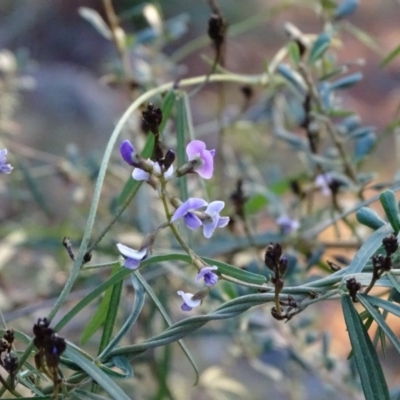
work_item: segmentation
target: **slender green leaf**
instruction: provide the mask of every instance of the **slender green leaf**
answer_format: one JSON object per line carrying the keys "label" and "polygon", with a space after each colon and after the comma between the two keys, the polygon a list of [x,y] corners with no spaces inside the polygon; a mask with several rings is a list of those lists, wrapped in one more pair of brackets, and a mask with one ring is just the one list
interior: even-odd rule
{"label": "slender green leaf", "polygon": [[162,121],[159,127],[159,131],[162,133],[164,130],[167,122],[170,117],[174,107],[176,99],[176,91],[174,90],[170,90],[164,97],[161,108],[162,112]]}
{"label": "slender green leaf", "polygon": [[[187,121],[186,112],[186,106],[184,96],[184,94],[180,94],[177,100],[177,119],[176,123],[177,133],[177,153],[178,165],[181,166],[185,163],[186,155],[186,150],[185,152],[186,144]],[[189,197],[187,183],[187,176],[185,175],[179,178],[180,197],[182,201],[186,201]]]}
{"label": "slender green leaf", "polygon": [[103,350],[99,356],[99,359],[103,359],[120,341],[124,335],[128,332],[135,323],[140,314],[145,302],[145,292],[137,277],[137,272],[134,272],[131,276],[132,283],[135,294],[135,299],[133,303],[132,310],[130,314],[119,331],[113,339],[108,344]]}
{"label": "slender green leaf", "polygon": [[[107,346],[110,341],[112,335],[116,320],[118,312],[121,295],[122,293],[123,281],[121,280],[115,284],[112,288],[112,292],[108,306],[105,314],[106,316],[101,341],[99,347],[98,353],[99,355],[106,346]],[[113,275],[119,271],[113,271]]]}
{"label": "slender green leaf", "polygon": [[389,273],[390,274],[387,274],[388,277],[392,283],[394,288],[400,293],[400,284],[393,275]]}
{"label": "slender green leaf", "polygon": [[72,361],[80,367],[84,371],[100,386],[110,395],[113,400],[128,400],[131,398],[127,394],[123,392],[121,388],[116,384],[114,382],[110,377],[91,361],[86,358],[78,351],[74,348],[68,345],[66,350],[64,354]]}
{"label": "slender green leaf", "polygon": [[[150,285],[148,285],[146,281],[140,273],[136,272],[136,276],[143,286],[146,291],[152,299],[157,308],[170,328],[173,324],[168,314],[152,289]],[[199,378],[199,372],[196,364],[190,352],[185,344],[181,338],[178,343],[191,364],[195,372],[195,381],[194,385],[197,385]]]}
{"label": "slender green leaf", "polygon": [[386,224],[386,222],[382,219],[380,217],[375,211],[368,207],[361,207],[356,213],[356,217],[358,222],[374,230],[376,230]]}
{"label": "slender green leaf", "polygon": [[345,321],[354,355],[356,365],[359,375],[364,395],[366,400],[390,400],[389,392],[381,366],[375,349],[349,296],[345,295],[342,298],[342,305]]}
{"label": "slender green leaf", "polygon": [[400,232],[400,223],[399,212],[396,197],[393,191],[389,190],[385,190],[380,196],[380,201],[387,217],[396,235]]}
{"label": "slender green leaf", "polygon": [[388,224],[386,224],[377,230],[365,241],[361,247],[357,252],[352,261],[346,270],[346,274],[350,274],[354,273],[361,272],[366,264],[370,258],[382,244],[382,239],[393,231],[392,227]]}
{"label": "slender green leaf", "polygon": [[361,294],[357,295],[357,297],[360,302],[364,307],[370,314],[374,319],[378,325],[385,334],[392,344],[396,350],[400,353],[400,341],[396,334],[394,333],[388,325],[385,320],[377,309],[368,301],[368,297]]}
{"label": "slender green leaf", "polygon": [[400,317],[400,306],[392,302],[376,297],[367,295],[363,295],[367,300],[370,303],[374,306],[376,306],[383,309],[388,312],[399,317]]}
{"label": "slender green leaf", "polygon": [[[366,332],[368,332],[374,320],[372,316],[366,311],[362,312],[365,313],[366,313],[366,317],[367,319],[364,324],[364,328]],[[354,354],[353,350],[351,350],[347,358],[347,360],[351,359],[354,355]],[[363,320],[362,314],[363,313],[359,314],[360,318]]]}
{"label": "slender green leaf", "polygon": [[127,276],[132,273],[132,271],[124,268],[110,278],[105,282],[95,288],[92,292],[87,295],[66,314],[56,325],[54,329],[58,331],[60,330],[81,311],[92,301],[94,300],[106,290]]}
{"label": "slender green leaf", "polygon": [[[86,325],[83,331],[80,339],[82,344],[86,343],[99,328],[103,325],[106,320],[107,316],[107,312],[109,307],[112,296],[113,291],[113,287],[106,290],[105,294],[100,303],[100,304],[95,313],[90,320]],[[121,267],[117,264],[115,264],[111,273],[111,276],[117,274]],[[117,285],[122,281],[119,281],[115,284]]]}
{"label": "slender green leaf", "polygon": [[400,43],[396,48],[389,53],[382,61],[380,65],[381,67],[385,67],[386,66],[396,58],[400,55]]}
{"label": "slender green leaf", "polygon": [[288,54],[293,63],[297,65],[301,60],[301,58],[299,46],[297,42],[295,41],[290,41],[287,46]]}
{"label": "slender green leaf", "polygon": [[326,32],[322,32],[317,38],[311,48],[309,58],[307,63],[312,64],[322,57],[323,55],[329,47],[331,39],[331,35],[330,34]]}
{"label": "slender green leaf", "polygon": [[78,397],[75,397],[81,400],[109,400],[109,398],[103,397],[85,390],[81,389],[77,389],[70,395],[74,396],[74,395]]}

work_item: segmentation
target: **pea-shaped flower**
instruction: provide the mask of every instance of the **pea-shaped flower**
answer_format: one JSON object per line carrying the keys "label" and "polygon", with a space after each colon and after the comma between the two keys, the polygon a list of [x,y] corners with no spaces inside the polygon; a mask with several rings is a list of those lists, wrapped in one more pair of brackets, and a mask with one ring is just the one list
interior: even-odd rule
{"label": "pea-shaped flower", "polygon": [[182,291],[177,291],[177,294],[182,297],[183,303],[181,306],[182,311],[190,311],[201,304],[201,299],[193,299],[194,295],[190,293],[186,293]]}
{"label": "pea-shaped flower", "polygon": [[229,222],[230,218],[228,217],[221,217],[219,213],[224,208],[225,204],[223,201],[216,201],[209,203],[204,213],[209,217],[203,221],[203,233],[206,238],[211,238],[216,228],[222,228],[226,226]]}
{"label": "pea-shaped flower", "polygon": [[204,279],[204,283],[208,286],[213,286],[217,283],[218,279],[218,277],[213,271],[218,269],[217,266],[206,266],[208,267],[203,267],[199,272],[196,277],[196,281],[197,281],[203,278]]}
{"label": "pea-shaped flower", "polygon": [[215,150],[207,150],[205,143],[199,140],[193,140],[187,145],[186,150],[187,155],[189,161],[197,161],[193,169],[196,172],[204,179],[209,179],[212,177],[214,168],[214,160]]}
{"label": "pea-shaped flower", "polygon": [[137,269],[142,261],[148,256],[148,249],[146,248],[142,250],[138,251],[129,247],[119,243],[118,242],[117,247],[120,253],[125,257],[125,261],[124,266],[129,269]]}

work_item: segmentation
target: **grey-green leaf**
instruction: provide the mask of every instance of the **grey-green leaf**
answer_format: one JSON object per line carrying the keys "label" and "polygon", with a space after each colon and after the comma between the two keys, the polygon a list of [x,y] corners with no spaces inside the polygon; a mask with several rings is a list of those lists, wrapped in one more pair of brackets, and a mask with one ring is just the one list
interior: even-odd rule
{"label": "grey-green leaf", "polygon": [[312,47],[310,53],[308,61],[309,64],[312,64],[320,58],[321,58],[326,51],[329,47],[331,39],[331,35],[330,34],[326,32],[322,32],[317,38]]}
{"label": "grey-green leaf", "polygon": [[360,302],[364,307],[370,314],[390,341],[399,354],[400,352],[400,341],[396,334],[392,331],[382,316],[379,312],[369,301],[370,296],[360,294],[356,296]]}
{"label": "grey-green leaf", "polygon": [[346,295],[342,297],[342,307],[345,321],[354,355],[356,365],[359,375],[364,395],[366,400],[390,400],[389,390],[375,349],[368,334],[365,330],[364,326],[349,296]]}
{"label": "grey-green leaf", "polygon": [[74,348],[68,345],[66,350],[64,354],[72,361],[80,367],[84,371],[100,386],[110,395],[112,399],[117,400],[129,400],[130,398],[110,377],[91,361],[84,356],[78,351]]}
{"label": "grey-green leaf", "polygon": [[356,217],[358,222],[374,230],[376,230],[380,228],[387,223],[385,223],[385,222],[375,211],[368,207],[361,207],[356,213]]}
{"label": "grey-green leaf", "polygon": [[389,190],[385,190],[380,196],[380,201],[388,219],[396,235],[400,232],[400,223],[399,212],[396,197],[393,191]]}

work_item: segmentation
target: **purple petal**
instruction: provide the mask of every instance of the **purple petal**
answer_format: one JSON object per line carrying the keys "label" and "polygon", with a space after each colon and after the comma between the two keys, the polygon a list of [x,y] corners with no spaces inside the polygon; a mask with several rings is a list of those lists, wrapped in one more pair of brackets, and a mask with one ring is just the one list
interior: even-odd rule
{"label": "purple petal", "polygon": [[126,140],[122,142],[120,146],[120,153],[124,161],[133,166],[134,164],[132,160],[132,155],[135,151],[134,147],[132,145],[129,140]]}
{"label": "purple petal", "polygon": [[141,260],[136,260],[131,258],[127,258],[125,261],[124,266],[129,269],[131,269],[133,270],[138,268],[141,262]]}
{"label": "purple petal", "polygon": [[192,140],[186,147],[186,151],[189,161],[200,155],[206,148],[206,146],[204,142],[197,140]]}
{"label": "purple petal", "polygon": [[228,217],[219,217],[217,224],[218,229],[219,228],[222,228],[228,225],[230,218]]}
{"label": "purple petal", "polygon": [[214,158],[216,151],[215,149],[211,149],[212,150],[209,150],[210,153]]}
{"label": "purple petal", "polygon": [[224,208],[225,204],[223,201],[214,201],[209,204],[204,212],[213,218],[215,216]]}
{"label": "purple petal", "polygon": [[197,281],[203,278],[206,274],[210,273],[210,271],[216,270],[219,268],[216,266],[210,266],[208,267],[203,267],[199,272],[196,277],[196,281]]}
{"label": "purple petal", "polygon": [[132,173],[132,178],[138,181],[146,181],[149,179],[150,175],[149,173],[139,168],[135,168]]}
{"label": "purple petal", "polygon": [[218,281],[218,277],[215,273],[211,272],[208,272],[204,277],[204,281],[207,286],[214,286]]}
{"label": "purple petal", "polygon": [[199,228],[202,224],[202,222],[197,216],[190,212],[188,212],[184,217],[186,226],[190,229],[195,230]]}
{"label": "purple petal", "polygon": [[7,164],[7,160],[6,157],[7,153],[7,149],[3,149],[1,150],[0,151],[0,171],[1,173],[10,174],[13,169],[13,167],[9,164]]}
{"label": "purple petal", "polygon": [[201,153],[202,165],[199,167],[194,169],[201,177],[205,179],[209,179],[212,177],[214,168],[214,161],[213,157],[210,152],[206,150]]}
{"label": "purple petal", "polygon": [[208,203],[204,200],[200,198],[190,198],[187,200],[181,205],[177,208],[171,219],[171,223],[180,218],[181,218],[187,214],[188,212],[196,210],[202,207],[207,206]]}
{"label": "purple petal", "polygon": [[205,238],[210,239],[215,230],[217,226],[217,220],[219,219],[211,219],[213,220],[203,221],[203,233],[205,237]]}
{"label": "purple petal", "polygon": [[[200,305],[201,304],[201,300],[200,299],[196,300],[193,300],[194,295],[190,293],[186,293],[182,291],[177,291],[177,294],[183,298],[184,304],[181,306],[182,310],[186,311],[190,311],[191,309]],[[185,309],[183,308],[185,305]]]}
{"label": "purple petal", "polygon": [[194,308],[188,306],[186,303],[183,303],[181,306],[181,310],[184,311],[190,311]]}

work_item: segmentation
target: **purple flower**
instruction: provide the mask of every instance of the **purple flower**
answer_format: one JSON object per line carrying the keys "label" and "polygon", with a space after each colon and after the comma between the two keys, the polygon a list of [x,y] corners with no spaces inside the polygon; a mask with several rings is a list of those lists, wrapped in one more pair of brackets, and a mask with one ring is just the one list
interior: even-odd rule
{"label": "purple flower", "polygon": [[6,157],[7,153],[7,149],[2,149],[4,150],[0,150],[0,173],[9,174],[10,174],[13,169],[13,167],[9,164],[7,164],[7,160]]}
{"label": "purple flower", "polygon": [[316,177],[315,182],[316,187],[320,188],[321,192],[324,196],[330,196],[332,192],[331,191],[330,185],[332,184],[334,179],[333,178],[332,174],[328,173],[323,173],[325,174],[321,174]]}
{"label": "purple flower", "polygon": [[196,160],[198,161],[194,167],[194,169],[199,175],[205,179],[209,179],[213,176],[215,150],[206,150],[206,146],[204,142],[197,140],[193,140],[187,145],[186,150],[187,155],[189,161]]}
{"label": "purple flower", "polygon": [[198,229],[202,225],[202,221],[192,212],[200,208],[209,205],[206,201],[200,198],[189,198],[189,199],[182,204],[182,205],[177,208],[170,221],[173,222],[180,218],[184,217],[185,223],[187,227],[193,230]]}
{"label": "purple flower", "polygon": [[183,303],[181,306],[182,311],[190,311],[201,304],[201,299],[195,299],[193,300],[194,295],[190,293],[186,293],[182,291],[177,291],[177,294],[182,297],[183,301]]}
{"label": "purple flower", "polygon": [[117,246],[120,253],[126,258],[125,261],[124,266],[129,269],[134,269],[138,268],[142,260],[143,260],[147,257],[148,253],[148,249],[146,248],[142,250],[138,251],[130,248],[122,244],[118,243]]}
{"label": "purple flower", "polygon": [[225,227],[229,222],[229,217],[222,217],[219,215],[220,211],[224,208],[225,204],[223,201],[214,201],[209,204],[205,210],[205,214],[209,217],[203,221],[203,233],[206,238],[210,238],[214,232],[217,227],[220,228]]}
{"label": "purple flower", "polygon": [[199,272],[196,277],[196,281],[200,280],[200,279],[204,278],[204,283],[208,286],[213,286],[217,283],[218,279],[218,277],[215,273],[211,272],[218,269],[217,266],[210,266],[206,267],[203,267]]}
{"label": "purple flower", "polygon": [[285,215],[281,216],[276,219],[276,222],[282,232],[286,234],[290,234],[291,232],[296,230],[300,227],[300,223],[296,220],[289,217]]}
{"label": "purple flower", "polygon": [[120,146],[120,153],[124,161],[128,163],[129,165],[134,166],[136,166],[135,165],[132,159],[132,155],[135,153],[135,149],[134,148],[129,140],[126,140],[122,142]]}
{"label": "purple flower", "polygon": [[[150,173],[143,170],[139,168],[135,168],[132,173],[133,180],[134,179],[138,181],[148,181],[149,177],[150,177]],[[153,169],[152,173],[156,175],[157,176],[161,176],[161,168],[158,162],[155,162],[149,159],[147,161],[148,165],[153,167]],[[165,172],[164,170],[164,178],[168,178],[169,177],[173,174],[174,170],[174,168],[172,164]]]}

